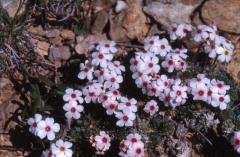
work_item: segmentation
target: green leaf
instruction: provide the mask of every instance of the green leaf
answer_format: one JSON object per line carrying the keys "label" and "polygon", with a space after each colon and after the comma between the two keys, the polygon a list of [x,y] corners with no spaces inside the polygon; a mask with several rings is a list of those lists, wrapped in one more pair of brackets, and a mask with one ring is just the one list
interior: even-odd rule
{"label": "green leaf", "polygon": [[47,86],[51,87],[54,86],[54,82],[49,79],[45,76],[41,75],[38,75],[38,79],[39,79],[41,83],[43,83]]}
{"label": "green leaf", "polygon": [[42,98],[39,88],[39,86],[35,84],[34,84],[32,85],[31,86],[31,92],[32,108],[32,112],[35,113],[40,110],[40,111],[44,110],[45,104],[45,103]]}

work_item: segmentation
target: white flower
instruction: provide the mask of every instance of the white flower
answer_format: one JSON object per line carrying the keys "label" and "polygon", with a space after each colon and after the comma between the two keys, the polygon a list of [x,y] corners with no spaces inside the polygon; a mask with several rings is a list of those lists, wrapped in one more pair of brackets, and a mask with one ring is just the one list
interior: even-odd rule
{"label": "white flower", "polygon": [[137,105],[136,107],[137,101],[133,98],[129,100],[129,99],[125,97],[121,97],[120,99],[121,103],[119,103],[118,108],[118,109],[123,111],[124,113],[135,112],[137,111]]}
{"label": "white flower", "polygon": [[80,63],[80,73],[78,74],[78,78],[81,79],[86,79],[87,77],[88,80],[92,80],[93,78],[93,67],[89,67],[88,63],[89,64],[88,60],[87,62],[86,60],[84,65],[84,63]]}
{"label": "white flower", "polygon": [[120,146],[120,151],[119,156],[124,157],[143,157],[144,155],[144,144],[141,140],[141,136],[139,134],[135,133],[136,134],[129,134],[126,139],[121,141]]}
{"label": "white flower", "polygon": [[216,26],[215,26],[199,25],[198,26],[195,32],[194,33],[194,40],[197,42],[209,40],[213,40],[212,41],[215,39],[216,35],[216,30],[217,32]]}
{"label": "white flower", "polygon": [[217,54],[218,45],[214,44],[216,43],[210,43],[212,44],[208,44],[204,46],[205,52],[209,54],[207,55],[211,58],[216,58]]}
{"label": "white flower", "polygon": [[63,96],[63,100],[67,102],[74,101],[78,102],[82,104],[83,103],[82,92],[78,90],[75,90],[71,88],[67,88],[65,91],[65,95]]}
{"label": "white flower", "polygon": [[123,74],[121,73],[125,71],[125,67],[122,65],[121,64],[119,61],[115,61],[112,63],[111,61],[108,65],[109,72],[110,71],[114,71],[115,73],[121,75],[119,74]]}
{"label": "white flower", "polygon": [[151,116],[155,114],[157,111],[158,113],[159,108],[156,101],[152,100],[148,102],[147,102],[144,108],[144,110],[145,112],[150,114]]}
{"label": "white flower", "polygon": [[237,132],[234,132],[234,135],[231,140],[231,143],[236,151],[239,153],[240,153],[240,132],[239,131],[235,131]]}
{"label": "white flower", "polygon": [[222,81],[217,80],[213,79],[212,81],[211,79],[212,89],[213,87],[214,91],[216,91],[220,94],[221,94],[225,95],[228,89],[229,91],[230,87],[229,85],[224,85],[226,84]]}
{"label": "white flower", "polygon": [[167,56],[164,61],[163,61],[161,65],[163,66],[161,67],[165,67],[163,68],[167,69],[168,72],[171,73],[174,71],[175,65],[176,64],[175,61],[171,58],[173,57]]}
{"label": "white flower", "polygon": [[84,108],[83,107],[82,105],[77,105],[77,102],[73,101],[70,102],[65,104],[63,107],[64,110],[68,112],[65,113],[66,118],[71,119],[71,118],[78,119],[79,119],[81,115],[80,112],[82,112]]}
{"label": "white flower", "polygon": [[105,80],[106,82],[106,80],[109,76],[110,75],[110,71],[106,68],[100,68],[100,69],[95,71],[94,73],[97,78],[98,82],[100,83],[104,83]]}
{"label": "white flower", "polygon": [[60,125],[58,123],[54,123],[54,119],[52,118],[47,118],[44,120],[39,121],[38,126],[39,129],[37,131],[37,136],[38,136],[42,139],[46,137],[47,135],[47,139],[50,140],[54,140],[55,138],[55,133],[59,132],[60,130]]}
{"label": "white flower", "polygon": [[228,95],[223,95],[213,94],[212,106],[214,107],[218,107],[222,110],[225,110],[227,107],[227,105],[230,101],[230,96]]}
{"label": "white flower", "polygon": [[117,112],[116,115],[117,118],[119,119],[116,124],[117,126],[121,127],[125,126],[130,127],[128,126],[133,126],[133,120],[135,120],[136,116],[134,113],[127,113]]}
{"label": "white flower", "polygon": [[144,157],[144,144],[141,142],[140,142],[136,143],[136,144],[132,146],[132,148],[127,151],[127,154],[134,157]]}
{"label": "white flower", "polygon": [[97,149],[106,151],[107,150],[109,149],[111,140],[110,136],[104,131],[100,131],[100,134],[96,136],[95,137],[96,145]]}
{"label": "white flower", "polygon": [[197,29],[194,31],[194,39],[197,43],[198,42],[202,41],[208,38],[208,33],[206,31],[206,27],[208,26],[204,25],[198,25]]}
{"label": "white flower", "polygon": [[207,101],[208,97],[207,98],[208,91],[207,87],[199,87],[201,88],[196,88],[192,89],[192,93],[194,97],[193,96],[193,100],[198,100]]}
{"label": "white flower", "polygon": [[98,66],[99,65],[104,68],[107,67],[108,61],[111,61],[113,57],[113,55],[109,53],[108,55],[108,53],[98,52],[93,52],[92,55],[92,59],[93,57],[91,64],[95,66]]}
{"label": "white flower", "polygon": [[176,32],[176,34],[180,39],[186,37],[187,33],[191,31],[192,31],[192,26],[189,24],[181,24],[179,25],[178,26]]}
{"label": "white flower", "polygon": [[167,79],[169,78],[165,75],[161,75],[159,79],[157,81],[157,85],[161,88],[159,88],[161,92],[165,90],[169,90],[170,84],[170,79]]}
{"label": "white flower", "polygon": [[160,65],[158,65],[159,61],[160,60],[156,57],[151,57],[145,64],[145,70],[146,68],[145,72],[148,73],[159,73],[160,69]]}
{"label": "white flower", "polygon": [[[187,96],[187,86],[183,86],[177,83],[177,84],[172,86],[172,89],[174,89],[170,92],[170,96],[179,104],[184,104],[186,102]],[[177,82],[179,81],[181,80],[177,80]]]}
{"label": "white flower", "polygon": [[173,24],[170,29],[169,31],[170,33],[170,39],[172,40],[176,40],[177,38],[176,32],[177,30],[178,25],[177,24]]}
{"label": "white flower", "polygon": [[144,40],[144,49],[147,51],[151,51],[149,52],[156,53],[157,52],[159,48],[158,45],[159,41],[159,37],[157,36],[148,36],[150,37],[146,37]]}
{"label": "white flower", "polygon": [[196,79],[191,79],[190,82],[189,86],[192,88],[204,87],[209,84],[210,84],[210,80],[207,78],[206,78],[204,74],[198,74]]}
{"label": "white flower", "polygon": [[123,82],[123,77],[122,76],[117,74],[113,72],[111,73],[110,74],[106,80],[106,82],[104,84],[105,87],[111,89],[118,89],[119,88],[119,84]]}
{"label": "white flower", "polygon": [[168,40],[166,38],[162,38],[164,39],[161,39],[158,43],[159,46],[157,54],[160,54],[161,57],[165,57],[171,50],[172,49],[170,45],[169,44]]}
{"label": "white flower", "polygon": [[49,148],[48,150],[43,151],[41,157],[56,157]]}
{"label": "white flower", "polygon": [[85,97],[84,99],[86,103],[90,103],[91,102],[96,103],[97,101],[98,96],[103,92],[102,88],[102,84],[100,84],[96,82],[89,82],[85,88],[83,90],[83,94]]}
{"label": "white flower", "polygon": [[42,120],[42,116],[39,114],[35,114],[33,118],[29,118],[27,122],[28,124],[29,126],[30,124],[29,130],[30,132],[36,135],[36,132],[38,128],[38,123]]}
{"label": "white flower", "polygon": [[177,49],[179,48],[175,49],[174,48],[172,58],[175,60],[185,59],[189,56],[185,53],[187,53],[187,49]]}
{"label": "white flower", "polygon": [[99,51],[106,53],[116,53],[117,52],[117,48],[115,47],[116,45],[117,44],[113,41],[108,41],[106,42],[101,42],[97,45],[96,49]]}
{"label": "white flower", "polygon": [[57,157],[72,157],[73,153],[71,149],[72,145],[72,143],[67,141],[63,141],[62,139],[58,140],[57,139],[56,143],[51,145],[51,149],[53,154]]}
{"label": "white flower", "polygon": [[233,52],[232,51],[228,51],[228,50],[221,47],[218,47],[217,53],[220,55],[216,58],[221,62],[227,62],[227,63],[231,61]]}
{"label": "white flower", "polygon": [[116,110],[118,106],[118,102],[114,100],[109,99],[111,100],[106,101],[105,100],[102,104],[105,109],[107,109],[106,112],[108,115],[111,115],[116,112]]}

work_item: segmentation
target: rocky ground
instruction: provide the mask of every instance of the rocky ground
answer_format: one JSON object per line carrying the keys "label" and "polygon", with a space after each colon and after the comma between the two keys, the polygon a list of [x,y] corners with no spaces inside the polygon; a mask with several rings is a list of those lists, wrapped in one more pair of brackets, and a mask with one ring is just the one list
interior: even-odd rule
{"label": "rocky ground", "polygon": [[[236,81],[240,85],[240,1],[238,0],[103,0],[85,1],[77,0],[61,2],[57,0],[51,2],[47,0],[33,2],[14,0],[0,0],[1,8],[1,17],[6,15],[2,13],[4,8],[8,17],[13,18],[17,15],[24,15],[24,20],[16,20],[14,24],[23,30],[19,35],[17,31],[15,36],[8,36],[10,40],[1,39],[1,33],[7,31],[10,23],[5,23],[0,20],[0,43],[0,52],[7,49],[10,52],[15,52],[19,58],[25,57],[29,57],[29,61],[22,63],[30,67],[28,70],[33,74],[39,73],[44,76],[54,77],[56,83],[61,75],[59,70],[64,66],[69,59],[78,54],[83,55],[88,55],[87,47],[89,42],[110,39],[125,45],[135,43],[141,44],[146,35],[165,34],[165,28],[169,27],[172,23],[213,24],[217,26],[223,34],[233,42],[236,48],[233,60],[228,64],[218,65],[219,69],[224,71]],[[21,74],[17,73],[18,62],[10,57],[6,64],[0,68],[0,149],[0,157],[28,156],[29,150],[25,150],[18,148],[11,137],[11,129],[15,127],[15,123],[9,119],[18,108],[21,95],[14,78],[16,77],[21,80]],[[181,154],[175,155],[181,157],[191,157],[204,156],[197,148],[191,149],[193,147],[191,142],[187,140],[181,144],[185,154]],[[156,150],[162,153],[162,157],[167,157],[166,149],[159,145]],[[18,52],[19,47],[15,46],[16,41],[21,41],[20,46],[24,53]],[[192,52],[196,51],[196,47],[189,43],[188,47]],[[172,138],[174,144],[178,144],[180,140]],[[124,55],[126,51],[122,51],[120,55]],[[184,128],[179,130],[184,132]],[[189,138],[193,135],[188,134]],[[215,156],[220,155],[216,153]],[[198,145],[193,146],[198,147]]]}

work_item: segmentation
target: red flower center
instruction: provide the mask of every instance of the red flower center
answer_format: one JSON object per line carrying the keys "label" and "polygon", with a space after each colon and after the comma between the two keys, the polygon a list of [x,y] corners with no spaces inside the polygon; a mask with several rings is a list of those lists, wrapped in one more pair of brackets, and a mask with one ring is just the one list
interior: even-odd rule
{"label": "red flower center", "polygon": [[151,91],[154,93],[158,92],[157,91],[157,89],[153,87],[152,89],[151,87]]}
{"label": "red flower center", "polygon": [[183,29],[184,34],[185,33],[188,33],[188,30],[187,29]]}
{"label": "red flower center", "polygon": [[114,95],[118,95],[120,93],[116,90],[114,90],[113,93]]}
{"label": "red flower center", "polygon": [[152,68],[153,67],[153,63],[149,63],[148,66],[148,67]]}
{"label": "red flower center", "polygon": [[175,28],[172,28],[172,31],[175,32],[177,31],[177,28],[173,27]]}
{"label": "red flower center", "polygon": [[219,83],[217,85],[218,88],[222,88],[223,86],[223,84]]}
{"label": "red flower center", "polygon": [[127,115],[124,115],[123,118],[124,121],[128,121],[128,119],[129,119]]}
{"label": "red flower center", "polygon": [[98,56],[99,59],[103,59],[104,57],[104,56],[101,52]]}
{"label": "red flower center", "polygon": [[110,107],[110,109],[113,109],[111,110],[115,109],[115,104],[111,104]]}
{"label": "red flower center", "polygon": [[215,44],[211,45],[211,49],[213,49],[213,50],[217,47],[214,45]]}
{"label": "red flower center", "polygon": [[199,96],[203,96],[204,95],[204,91],[200,90],[198,93]]}
{"label": "red flower center", "polygon": [[84,70],[85,74],[86,73],[90,70],[89,69],[85,67]]}
{"label": "red flower center", "polygon": [[116,79],[112,77],[111,79],[111,83],[112,81],[113,83],[117,80]]}
{"label": "red flower center", "polygon": [[143,153],[142,152],[141,148],[137,148],[139,149],[136,149],[136,153],[139,154]]}
{"label": "red flower center", "polygon": [[103,95],[103,99],[105,102],[108,98],[109,97],[105,95],[104,97]]}
{"label": "red flower center", "polygon": [[109,44],[105,44],[105,47],[108,48],[111,46]]}
{"label": "red flower center", "polygon": [[178,90],[176,93],[178,97],[179,96],[181,95],[181,91]]}
{"label": "red flower center", "polygon": [[106,137],[103,137],[102,140],[103,143],[107,143],[108,141]]}
{"label": "red flower center", "polygon": [[240,145],[240,139],[235,139],[235,143],[234,141],[235,145]]}
{"label": "red flower center", "polygon": [[201,28],[200,30],[199,28],[197,31],[197,34],[201,34],[202,32]]}
{"label": "red flower center", "polygon": [[126,106],[130,107],[128,106],[131,106],[131,104],[132,103],[128,102],[127,101]]}
{"label": "red flower center", "polygon": [[210,89],[208,92],[208,96],[211,96],[212,95],[212,91]]}
{"label": "red flower center", "polygon": [[91,92],[90,91],[89,96],[93,97],[94,95],[95,97],[95,93]]}
{"label": "red flower center", "polygon": [[47,132],[51,131],[51,127],[50,126],[46,126],[48,127],[45,127],[45,131]]}
{"label": "red flower center", "polygon": [[150,45],[153,45],[154,43],[153,39],[152,41],[151,39],[149,42]]}
{"label": "red flower center", "polygon": [[173,60],[169,60],[168,63],[169,65],[173,65],[174,61],[173,63]]}
{"label": "red flower center", "polygon": [[147,81],[143,81],[143,86],[146,87],[147,87],[148,83]]}
{"label": "red flower center", "polygon": [[65,150],[65,148],[64,147],[60,147],[60,151],[64,152]]}
{"label": "red flower center", "polygon": [[166,96],[165,98],[165,102],[170,102],[171,98],[170,96]]}
{"label": "red flower center", "polygon": [[180,65],[183,66],[186,64],[183,62],[181,62]]}
{"label": "red flower center", "polygon": [[168,86],[168,82],[165,81],[164,83],[164,87],[165,85],[167,87]]}
{"label": "red flower center", "polygon": [[160,47],[161,49],[165,49],[165,45],[161,45]]}
{"label": "red flower center", "polygon": [[76,108],[74,107],[72,107],[71,110],[72,113],[76,112]]}
{"label": "red flower center", "polygon": [[219,101],[222,102],[224,102],[224,97],[219,97]]}
{"label": "red flower center", "polygon": [[35,128],[37,127],[37,123],[35,122],[31,125]]}
{"label": "red flower center", "polygon": [[125,148],[125,144],[123,143],[121,143],[120,146],[120,148]]}
{"label": "red flower center", "polygon": [[72,93],[74,94],[71,94],[72,99],[73,98],[76,98],[76,94]]}
{"label": "red flower center", "polygon": [[152,104],[152,106],[150,106],[150,110],[152,111],[156,109],[155,108]]}
{"label": "red flower center", "polygon": [[138,65],[138,61],[136,60],[135,59],[133,63],[135,66]]}
{"label": "red flower center", "polygon": [[136,138],[132,138],[131,141],[132,143],[136,143],[137,141],[137,139]]}

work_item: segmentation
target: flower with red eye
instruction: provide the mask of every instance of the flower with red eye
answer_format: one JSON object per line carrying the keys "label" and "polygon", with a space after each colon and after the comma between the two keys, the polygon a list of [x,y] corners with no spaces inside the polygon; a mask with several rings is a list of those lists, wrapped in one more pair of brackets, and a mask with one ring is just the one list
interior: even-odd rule
{"label": "flower with red eye", "polygon": [[75,101],[70,101],[72,102],[66,103],[63,107],[63,109],[66,111],[65,116],[67,119],[73,119],[71,118],[75,119],[79,119],[81,116],[81,112],[83,112],[83,108],[84,109],[82,105],[78,105]]}
{"label": "flower with red eye", "polygon": [[159,108],[156,101],[152,100],[148,102],[147,102],[144,108],[144,111],[152,116],[157,112],[158,112]]}
{"label": "flower with red eye", "polygon": [[65,102],[69,102],[73,101],[77,102],[81,104],[83,103],[82,92],[79,90],[75,90],[71,88],[67,88],[65,91],[65,96],[64,94],[63,99]]}

